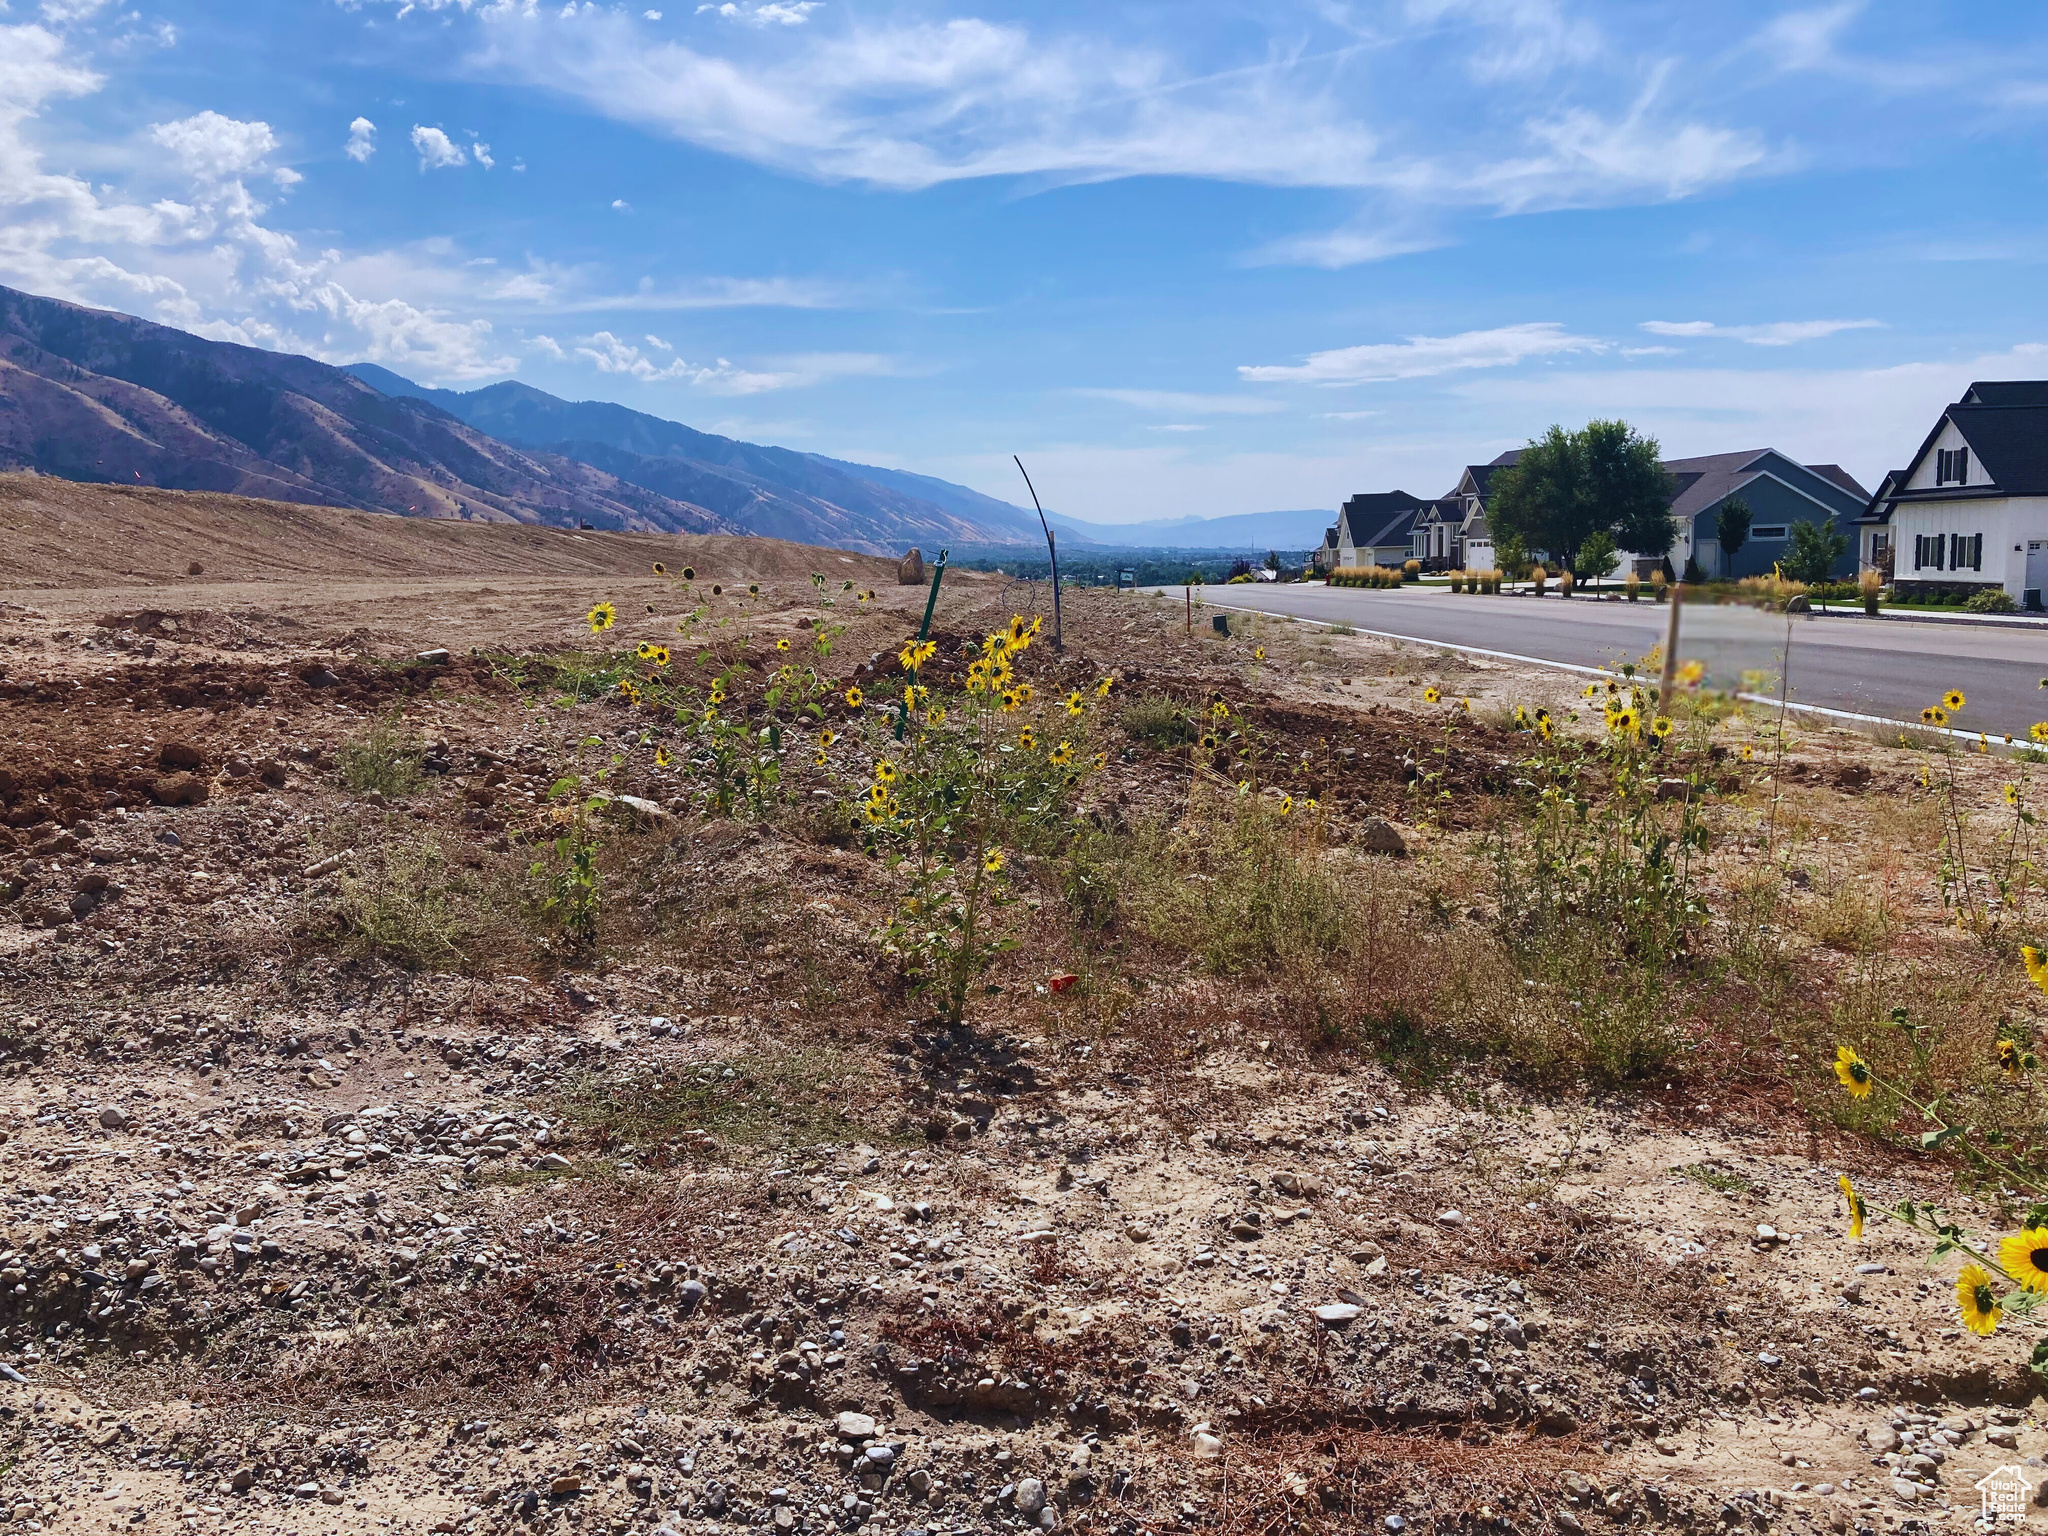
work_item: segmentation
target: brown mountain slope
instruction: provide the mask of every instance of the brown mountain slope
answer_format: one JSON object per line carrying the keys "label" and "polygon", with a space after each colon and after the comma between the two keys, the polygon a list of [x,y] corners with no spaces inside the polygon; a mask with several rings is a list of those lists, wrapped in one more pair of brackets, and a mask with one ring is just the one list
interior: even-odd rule
{"label": "brown mountain slope", "polygon": [[432,517],[678,532],[744,532],[713,512],[558,455],[512,449],[422,400],[386,396],[341,370],[305,358],[215,342],[143,320],[0,288],[0,469],[31,469],[72,479],[223,492]]}

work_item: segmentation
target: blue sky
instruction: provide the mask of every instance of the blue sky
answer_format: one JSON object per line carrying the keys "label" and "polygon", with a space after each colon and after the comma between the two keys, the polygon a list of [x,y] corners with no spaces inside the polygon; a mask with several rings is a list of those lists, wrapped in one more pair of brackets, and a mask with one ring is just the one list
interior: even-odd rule
{"label": "blue sky", "polygon": [[1100,521],[1331,505],[1354,490],[1447,491],[1458,472],[1559,422],[1621,414],[1682,455],[1769,444],[1875,482],[1971,377],[2048,377],[2048,11],[2035,0],[1796,5],[1678,0],[1390,0],[1381,4],[872,4],[857,0],[608,5],[529,0],[0,0],[0,282],[338,362],[365,359],[456,388],[513,376],[570,398],[609,398],[706,429],[940,475],[1017,500],[1009,453],[1022,452],[1050,505]]}

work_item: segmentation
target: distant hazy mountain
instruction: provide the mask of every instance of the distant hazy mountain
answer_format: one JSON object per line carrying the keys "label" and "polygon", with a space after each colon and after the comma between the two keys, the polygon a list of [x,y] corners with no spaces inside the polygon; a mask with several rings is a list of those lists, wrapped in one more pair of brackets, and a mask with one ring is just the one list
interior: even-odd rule
{"label": "distant hazy mountain", "polygon": [[0,288],[0,469],[31,469],[69,479],[212,491],[425,516],[692,532],[744,532],[704,506],[662,494],[567,457],[511,449],[428,402],[388,396],[341,370],[298,356],[215,342],[141,319]]}
{"label": "distant hazy mountain", "polygon": [[848,464],[792,450],[729,439],[608,402],[571,402],[509,380],[466,393],[426,388],[378,366],[358,363],[347,370],[386,394],[424,399],[502,441],[579,460],[642,487],[709,508],[757,533],[796,541],[883,553],[969,544],[1005,545],[1040,537],[1035,515],[947,482]]}
{"label": "distant hazy mountain", "polygon": [[1215,518],[1186,517],[1121,524],[1092,523],[1049,513],[1057,529],[1068,530],[1096,544],[1156,548],[1275,550],[1301,551],[1318,546],[1337,515],[1329,508],[1227,515]]}

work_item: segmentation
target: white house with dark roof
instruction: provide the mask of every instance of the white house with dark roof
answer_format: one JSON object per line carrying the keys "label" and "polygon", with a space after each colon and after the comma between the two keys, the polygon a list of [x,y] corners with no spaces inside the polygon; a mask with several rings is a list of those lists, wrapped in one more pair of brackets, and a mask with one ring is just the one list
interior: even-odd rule
{"label": "white house with dark roof", "polygon": [[1359,494],[1348,499],[1341,510],[1334,533],[1334,565],[1338,568],[1402,564],[1409,556],[1415,520],[1426,504],[1409,493],[1398,491]]}
{"label": "white house with dark roof", "polygon": [[2041,609],[2048,584],[2048,381],[1985,381],[1972,384],[1959,401],[1947,407],[1905,468],[1888,475],[1858,521],[1864,565],[1889,570],[1895,590],[1964,596],[2001,588],[2024,608]]}

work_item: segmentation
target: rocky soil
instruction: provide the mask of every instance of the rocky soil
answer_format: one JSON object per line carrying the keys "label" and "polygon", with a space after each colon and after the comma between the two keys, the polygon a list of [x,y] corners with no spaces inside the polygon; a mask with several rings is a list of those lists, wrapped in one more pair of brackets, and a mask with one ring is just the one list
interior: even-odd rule
{"label": "rocky soil", "polygon": [[[1910,1195],[1989,1220],[1934,1164],[1903,1161],[1808,1120],[1789,1096],[1706,1074],[1602,1098],[1530,1092],[1469,1063],[1431,1075],[1303,1044],[1280,1025],[1285,999],[1136,953],[1115,1028],[1080,993],[1056,990],[1049,892],[997,994],[954,1029],[927,1022],[875,960],[882,872],[796,815],[755,824],[698,819],[678,786],[636,768],[613,786],[650,804],[612,834],[620,917],[597,956],[571,960],[509,927],[484,957],[410,971],[340,942],[330,915],[353,881],[423,835],[480,889],[517,880],[578,737],[620,729],[610,703],[550,714],[519,679],[545,669],[594,595],[632,596],[536,576],[518,612],[482,614],[458,577],[392,611],[357,593],[335,614],[305,588],[290,627],[167,599],[147,612],[87,587],[5,594],[0,611],[0,1150],[9,1172],[0,1274],[0,1489],[23,1529],[826,1532],[1737,1529],[1912,1530],[1970,1523],[1978,1477],[2012,1463],[2040,1482],[2048,1445],[2021,1336],[1960,1333],[1947,1276],[1883,1227],[1852,1245],[1834,1176],[1852,1171],[1873,1208]],[[1423,677],[1488,707],[1568,698],[1572,682],[1283,625],[1225,643],[1146,599],[1070,594],[1066,658],[1032,652],[1048,687],[1112,670],[1127,694],[1225,695],[1256,717],[1361,858],[1424,857],[1462,836],[1462,807],[1418,825],[1410,784],[1430,738],[1409,708]],[[1186,757],[1105,738],[1114,755],[1083,810],[1128,825],[1186,798]],[[336,756],[397,705],[421,744],[426,776],[402,796],[348,792]],[[834,651],[846,679],[881,677],[923,591],[878,586]],[[1792,777],[1839,798],[1913,771],[1849,737],[1804,739]],[[1445,772],[1473,807],[1514,773],[1512,742],[1480,725]],[[963,637],[1030,597],[983,581],[947,589],[938,632]],[[786,575],[765,593],[762,643],[827,620],[808,581]]]}

